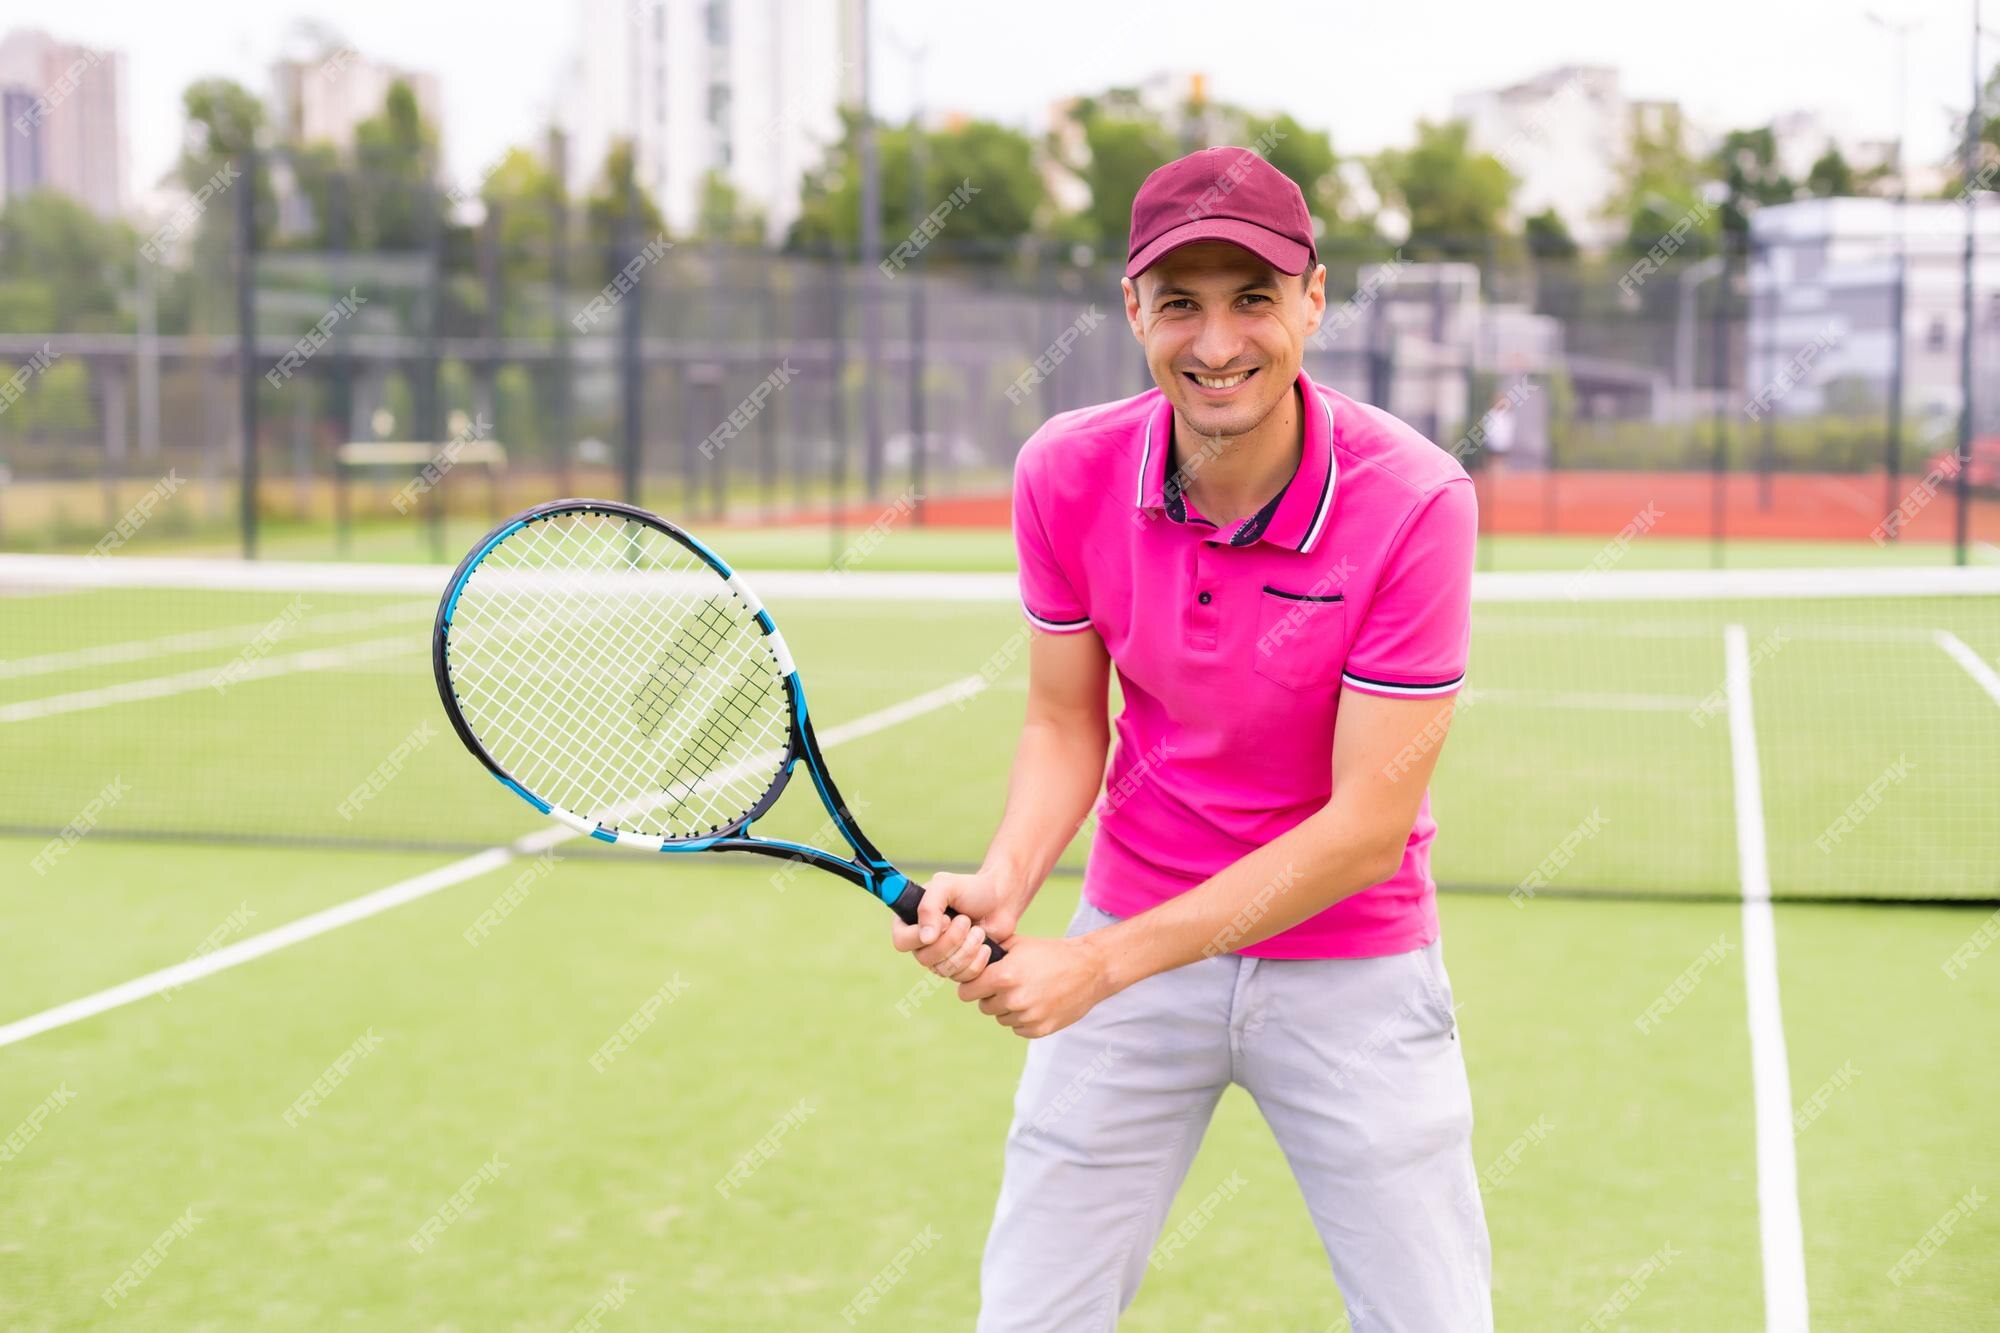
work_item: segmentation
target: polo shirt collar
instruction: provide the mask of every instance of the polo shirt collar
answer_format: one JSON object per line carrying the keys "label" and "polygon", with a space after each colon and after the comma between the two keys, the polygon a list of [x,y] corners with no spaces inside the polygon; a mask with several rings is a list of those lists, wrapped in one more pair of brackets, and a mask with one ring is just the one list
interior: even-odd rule
{"label": "polo shirt collar", "polygon": [[[1260,540],[1302,553],[1310,553],[1327,527],[1338,472],[1333,444],[1335,432],[1332,403],[1301,370],[1296,385],[1304,418],[1301,460],[1292,478],[1268,503],[1229,532],[1227,545],[1244,546]],[[1162,510],[1171,521],[1188,522],[1188,508],[1178,477],[1170,474],[1174,416],[1171,402],[1164,394],[1144,423],[1135,497],[1137,508]]]}

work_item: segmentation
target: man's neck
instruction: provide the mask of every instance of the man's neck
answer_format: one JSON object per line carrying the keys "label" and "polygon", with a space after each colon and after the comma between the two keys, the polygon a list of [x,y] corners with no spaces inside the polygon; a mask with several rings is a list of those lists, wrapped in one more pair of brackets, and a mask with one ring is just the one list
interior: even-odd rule
{"label": "man's neck", "polygon": [[1202,436],[1191,429],[1176,412],[1170,471],[1202,517],[1225,527],[1255,514],[1287,485],[1297,470],[1303,451],[1303,430],[1299,388],[1295,385],[1271,413],[1250,432],[1234,437]]}

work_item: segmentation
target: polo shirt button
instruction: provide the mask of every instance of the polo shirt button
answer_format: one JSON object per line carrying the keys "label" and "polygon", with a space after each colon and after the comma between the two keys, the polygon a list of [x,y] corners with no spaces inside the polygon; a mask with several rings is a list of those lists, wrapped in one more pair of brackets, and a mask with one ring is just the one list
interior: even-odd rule
{"label": "polo shirt button", "polygon": [[1199,594],[1198,599],[1199,603],[1203,605],[1209,605],[1212,601],[1212,595],[1209,591],[1204,591]]}

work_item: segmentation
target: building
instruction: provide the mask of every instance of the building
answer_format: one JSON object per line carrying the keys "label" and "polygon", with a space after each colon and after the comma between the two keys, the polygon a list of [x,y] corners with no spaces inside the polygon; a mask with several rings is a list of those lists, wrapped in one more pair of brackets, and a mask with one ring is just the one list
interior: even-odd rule
{"label": "building", "polygon": [[[1913,200],[1900,223],[1896,201],[1877,198],[1814,199],[1757,210],[1752,219],[1751,307],[1746,384],[1781,388],[1763,399],[1778,416],[1798,416],[1886,403],[1896,335],[1893,317],[1898,227],[1906,229],[1909,255],[1903,327],[1905,413],[1924,437],[1950,438],[1961,404],[1960,342],[1963,331],[1963,257],[1966,211],[1957,201]],[[2000,384],[2000,209],[1978,208],[1974,384]],[[1978,404],[1981,431],[2000,429],[2000,393]]]}
{"label": "building", "polygon": [[715,172],[732,185],[747,205],[764,213],[767,237],[776,242],[796,219],[801,181],[841,134],[840,107],[859,99],[858,5],[830,0],[578,0],[582,46],[557,108],[571,146],[566,167],[572,192],[586,195],[601,184],[605,161],[614,142],[634,142],[639,184],[658,202],[670,228],[683,233],[695,227],[705,181]]}
{"label": "building", "polygon": [[381,114],[391,86],[399,81],[409,84],[423,119],[443,137],[443,111],[439,79],[432,73],[404,69],[366,58],[350,48],[337,48],[314,59],[284,59],[272,65],[272,114],[278,134],[289,143],[351,144],[357,125]]}
{"label": "building", "polygon": [[127,116],[126,64],[124,54],[61,42],[36,29],[13,29],[0,42],[0,105],[6,120],[0,127],[0,203],[31,190],[45,188],[69,195],[103,217],[118,217],[128,204],[130,155]]}
{"label": "building", "polygon": [[1658,123],[1671,111],[1671,104],[1632,101],[1624,95],[1617,70],[1602,66],[1562,66],[1500,89],[1460,94],[1452,100],[1452,117],[1468,123],[1470,147],[1496,157],[1520,180],[1513,206],[1522,218],[1553,208],[1573,238],[1587,248],[1601,248],[1622,239],[1621,226],[1601,215],[1605,202],[1616,190],[1634,126],[1642,120]]}

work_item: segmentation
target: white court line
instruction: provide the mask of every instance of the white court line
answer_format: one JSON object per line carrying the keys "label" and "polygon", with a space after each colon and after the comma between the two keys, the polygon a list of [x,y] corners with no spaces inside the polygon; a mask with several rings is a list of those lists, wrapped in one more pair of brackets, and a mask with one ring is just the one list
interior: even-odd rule
{"label": "white court line", "polygon": [[[272,617],[256,622],[134,640],[120,641],[22,658],[0,659],[0,681],[79,668],[118,664],[246,644],[269,628]],[[301,632],[330,633],[368,627],[395,620],[432,619],[436,608],[430,603],[414,603],[368,611],[325,614],[300,621]]]}
{"label": "white court line", "polygon": [[[1,1026],[0,1048],[189,983],[419,899],[500,868],[521,857],[531,857],[581,834],[558,825],[476,854],[202,955]],[[821,749],[831,749],[981,693],[989,684],[985,677],[974,674],[830,729],[820,735]]]}
{"label": "white court line", "polygon": [[227,664],[36,699],[0,706],[0,723],[14,723],[141,700],[154,699],[206,689],[221,683],[225,685],[307,671],[336,669],[397,654],[429,649],[427,643],[408,634],[337,647],[313,649],[285,655]]}
{"label": "white court line", "polygon": [[1996,703],[2000,703],[2000,675],[1959,637],[1949,631],[1939,630],[1934,632],[1935,642],[1965,669]]}
{"label": "white court line", "polygon": [[1742,911],[1743,953],[1753,1077],[1759,1210],[1767,1333],[1807,1333],[1809,1314],[1788,1060],[1782,1017],[1759,760],[1752,708],[1750,651],[1744,626],[1730,623],[1723,632]]}

